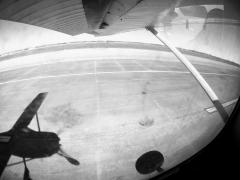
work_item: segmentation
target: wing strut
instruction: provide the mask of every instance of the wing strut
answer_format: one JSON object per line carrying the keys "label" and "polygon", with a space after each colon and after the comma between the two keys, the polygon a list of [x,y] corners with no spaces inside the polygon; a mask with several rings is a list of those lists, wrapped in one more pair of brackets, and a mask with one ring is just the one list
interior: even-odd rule
{"label": "wing strut", "polygon": [[204,90],[212,102],[215,107],[218,111],[221,117],[226,124],[227,121],[229,116],[223,106],[219,100],[219,99],[213,90],[210,86],[198,71],[183,54],[170,42],[164,38],[151,26],[145,28],[147,30],[150,32],[165,45],[171,50],[174,54],[186,67],[194,77]]}
{"label": "wing strut", "polygon": [[37,111],[36,113],[36,117],[38,129],[39,133],[41,130],[40,129],[40,125],[38,115]]}

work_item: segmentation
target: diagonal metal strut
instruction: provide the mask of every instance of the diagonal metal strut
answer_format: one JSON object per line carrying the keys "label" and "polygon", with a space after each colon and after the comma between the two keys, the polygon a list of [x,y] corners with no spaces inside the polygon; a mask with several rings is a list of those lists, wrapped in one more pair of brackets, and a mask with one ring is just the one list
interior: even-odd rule
{"label": "diagonal metal strut", "polygon": [[183,54],[170,42],[158,34],[158,33],[154,28],[154,27],[149,26],[145,28],[150,32],[165,45],[171,50],[174,54],[186,67],[194,77],[204,90],[208,96],[219,113],[224,122],[226,123],[228,119],[228,114],[219,100],[219,99],[213,90],[210,86],[198,71]]}
{"label": "diagonal metal strut", "polygon": [[36,117],[38,129],[39,133],[41,131],[40,126],[38,115],[37,111],[36,113]]}

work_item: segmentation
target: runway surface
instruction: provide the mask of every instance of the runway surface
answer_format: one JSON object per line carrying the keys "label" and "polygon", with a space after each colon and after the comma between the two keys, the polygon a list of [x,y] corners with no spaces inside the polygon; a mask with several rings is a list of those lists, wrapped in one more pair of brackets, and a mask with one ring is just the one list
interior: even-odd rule
{"label": "runway surface", "polygon": [[[192,76],[181,63],[168,52],[160,52],[153,58],[155,51],[148,51],[152,55],[140,57],[141,53],[136,54],[132,53],[130,58],[126,58],[128,50],[118,49],[119,53],[125,53],[125,58],[112,54],[105,54],[106,58],[89,52],[93,58],[84,58],[80,55],[85,51],[72,50],[77,52],[74,57],[63,56],[62,52],[51,53],[44,56],[32,55],[28,57],[28,62],[24,63],[24,66],[14,65],[19,59],[14,59],[8,68],[1,69],[0,76],[0,125],[0,132],[10,129],[25,108],[38,93],[43,92],[49,93],[39,111],[41,130],[59,133],[63,147],[67,152],[80,161],[81,165],[76,168],[57,155],[47,158],[29,161],[28,165],[33,179],[53,179],[116,180],[122,180],[145,179],[155,176],[157,172],[145,175],[138,173],[135,168],[135,162],[144,153],[153,150],[160,151],[164,157],[163,169],[167,170],[187,159],[207,145],[221,130],[224,124],[219,115],[214,109],[212,103]],[[240,93],[240,68],[233,65],[192,56],[188,56],[195,66],[201,73],[216,93],[230,115]],[[23,164],[7,167],[3,175],[3,179],[22,179],[23,171]],[[8,164],[19,161],[19,158],[12,156]],[[36,123],[33,119],[30,128],[37,129]]]}

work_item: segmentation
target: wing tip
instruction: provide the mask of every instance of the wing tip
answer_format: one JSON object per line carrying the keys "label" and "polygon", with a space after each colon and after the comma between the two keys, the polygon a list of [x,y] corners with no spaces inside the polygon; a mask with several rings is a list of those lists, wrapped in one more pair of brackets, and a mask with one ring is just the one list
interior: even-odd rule
{"label": "wing tip", "polygon": [[47,96],[48,92],[42,92],[37,95],[41,97],[41,98],[45,98]]}

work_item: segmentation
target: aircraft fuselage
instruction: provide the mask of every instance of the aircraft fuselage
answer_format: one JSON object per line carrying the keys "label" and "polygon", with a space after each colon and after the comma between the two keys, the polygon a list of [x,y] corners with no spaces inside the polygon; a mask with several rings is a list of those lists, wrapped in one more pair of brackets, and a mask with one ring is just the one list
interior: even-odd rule
{"label": "aircraft fuselage", "polygon": [[60,145],[59,143],[60,139],[55,133],[51,132],[40,132],[34,131],[28,128],[24,129],[22,129],[22,130],[15,133],[12,137],[10,141],[10,145],[11,153],[12,154],[16,156],[27,158],[39,158],[51,156],[59,151]]}

